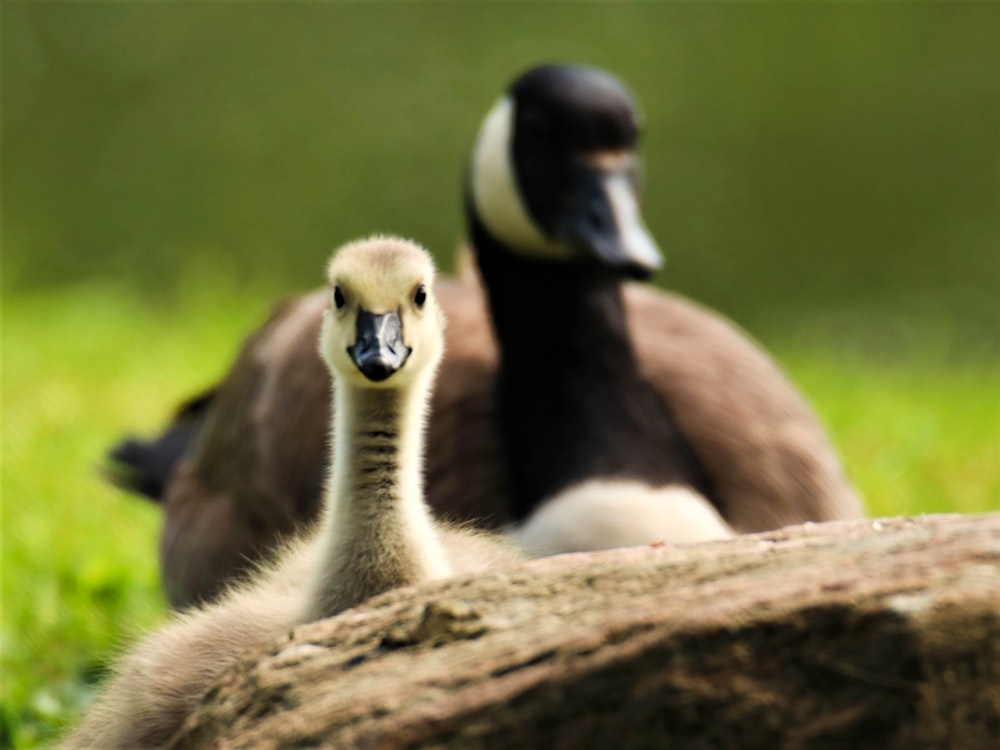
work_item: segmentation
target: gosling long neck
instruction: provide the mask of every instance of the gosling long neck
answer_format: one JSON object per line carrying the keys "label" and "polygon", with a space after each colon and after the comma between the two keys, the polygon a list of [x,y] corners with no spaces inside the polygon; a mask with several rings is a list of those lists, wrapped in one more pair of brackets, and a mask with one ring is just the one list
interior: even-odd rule
{"label": "gosling long neck", "polygon": [[449,570],[423,498],[422,466],[425,412],[432,378],[430,374],[408,388],[363,388],[335,375],[335,409],[332,427],[333,460],[324,495],[324,513],[320,531],[323,558],[314,587],[311,619],[329,616],[356,605],[370,597],[398,587],[445,576]]}
{"label": "gosling long neck", "polygon": [[705,471],[678,428],[671,411],[643,376],[629,336],[620,279],[602,267],[522,259],[488,232],[473,211],[469,214],[470,225],[502,355],[498,380],[499,418],[510,468],[514,520],[523,520],[541,501],[575,484],[597,477],[641,480],[656,487],[679,482],[710,496],[712,491]]}

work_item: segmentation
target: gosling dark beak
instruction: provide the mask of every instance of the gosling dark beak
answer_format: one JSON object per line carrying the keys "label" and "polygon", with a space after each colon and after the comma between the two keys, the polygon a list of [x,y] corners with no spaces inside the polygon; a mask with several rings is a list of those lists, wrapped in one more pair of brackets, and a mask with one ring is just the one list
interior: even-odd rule
{"label": "gosling dark beak", "polygon": [[355,343],[347,349],[348,354],[364,376],[374,382],[382,382],[401,368],[412,350],[404,344],[402,337],[402,323],[398,312],[391,312],[379,315],[360,310],[357,318]]}
{"label": "gosling dark beak", "polygon": [[603,265],[619,270],[625,275],[637,278],[647,278],[662,266],[662,257],[656,244],[643,223],[638,203],[633,176],[629,169],[616,168],[606,169],[581,162],[575,167],[578,171],[576,182],[577,188],[564,219],[556,229],[562,240],[579,252]]}

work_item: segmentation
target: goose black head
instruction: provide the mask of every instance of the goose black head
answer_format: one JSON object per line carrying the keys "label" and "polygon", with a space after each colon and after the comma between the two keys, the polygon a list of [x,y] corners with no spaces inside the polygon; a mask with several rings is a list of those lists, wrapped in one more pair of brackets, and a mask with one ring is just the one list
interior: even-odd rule
{"label": "goose black head", "polygon": [[334,255],[329,264],[330,306],[325,315],[319,343],[320,353],[335,376],[363,387],[400,387],[411,383],[414,378],[433,372],[442,354],[444,317],[433,295],[434,265],[426,251],[411,242],[391,237],[376,237],[347,244]]}
{"label": "goose black head", "polygon": [[640,162],[636,150],[639,128],[635,103],[623,84],[605,72],[581,66],[547,65],[532,69],[517,78],[484,120],[472,156],[469,186],[470,207],[487,231],[513,253],[536,260],[603,266],[612,272],[644,278],[659,268],[663,259],[643,223],[638,204]]}

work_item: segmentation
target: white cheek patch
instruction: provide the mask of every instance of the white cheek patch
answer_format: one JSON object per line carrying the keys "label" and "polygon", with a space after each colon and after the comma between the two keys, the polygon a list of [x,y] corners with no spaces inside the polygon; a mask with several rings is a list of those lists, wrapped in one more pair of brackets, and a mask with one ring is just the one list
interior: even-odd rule
{"label": "white cheek patch", "polygon": [[597,480],[576,485],[548,500],[520,525],[508,530],[508,536],[531,556],[536,557],[572,552],[578,552],[663,543],[670,544],[691,543],[728,538],[735,535],[732,529],[704,497],[686,487],[674,486],[654,488],[640,482]]}
{"label": "white cheek patch", "polygon": [[643,223],[633,186],[625,173],[611,173],[605,180],[605,187],[611,209],[618,229],[621,242],[628,257],[643,266],[652,270],[659,269],[663,261],[659,250]]}
{"label": "white cheek patch", "polygon": [[540,258],[563,259],[570,257],[570,249],[545,235],[531,219],[518,189],[512,162],[513,125],[514,107],[510,97],[503,97],[484,119],[473,153],[471,182],[472,198],[477,214],[489,232],[515,252]]}

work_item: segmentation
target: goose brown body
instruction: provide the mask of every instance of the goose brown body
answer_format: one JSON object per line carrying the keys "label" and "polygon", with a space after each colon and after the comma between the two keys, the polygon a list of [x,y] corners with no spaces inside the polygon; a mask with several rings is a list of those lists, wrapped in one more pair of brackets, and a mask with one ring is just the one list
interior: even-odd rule
{"label": "goose brown body", "polygon": [[[323,413],[329,402],[328,389],[315,387],[323,365],[312,351],[324,298],[322,290],[281,305],[269,321],[248,340],[225,381],[219,387],[197,448],[179,467],[165,499],[161,560],[170,599],[180,605],[211,596],[282,538],[309,524],[318,511],[323,467],[328,460]],[[671,409],[682,432],[712,478],[719,511],[737,533],[756,532],[798,523],[859,516],[859,503],[822,428],[809,407],[771,359],[732,323],[683,297],[630,283],[624,293],[630,332],[645,378]],[[497,530],[512,521],[512,504],[495,403],[498,353],[481,289],[474,280],[440,280],[435,289],[448,320],[446,352],[433,394],[426,463],[427,502],[438,517]],[[297,343],[281,347],[286,356],[270,359],[272,336],[287,336],[288,326],[297,331]],[[281,389],[266,389],[269,382],[282,382]]]}

